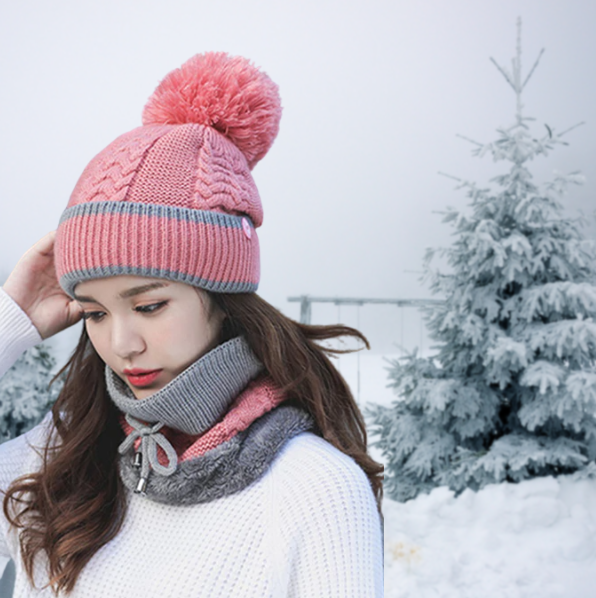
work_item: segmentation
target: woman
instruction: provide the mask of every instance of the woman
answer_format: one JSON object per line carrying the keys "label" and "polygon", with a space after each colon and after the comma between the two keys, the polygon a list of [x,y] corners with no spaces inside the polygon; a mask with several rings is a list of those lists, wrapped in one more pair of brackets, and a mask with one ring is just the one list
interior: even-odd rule
{"label": "woman", "polygon": [[365,425],[348,387],[317,342],[346,335],[367,341],[358,331],[342,326],[306,326],[290,320],[255,294],[259,278],[258,228],[264,214],[250,171],[269,149],[277,133],[281,111],[277,86],[246,60],[221,53],[197,55],[165,78],[145,107],[142,126],[118,138],[90,162],[78,181],[57,230],[43,238],[20,260],[0,293],[0,374],[10,367],[23,350],[84,318],[79,344],[65,367],[65,384],[49,416],[28,434],[0,446],[0,489],[4,494],[0,533],[0,555],[13,557],[17,565],[15,596],[62,595],[89,597],[371,597],[383,594],[381,499],[382,468],[367,455]]}

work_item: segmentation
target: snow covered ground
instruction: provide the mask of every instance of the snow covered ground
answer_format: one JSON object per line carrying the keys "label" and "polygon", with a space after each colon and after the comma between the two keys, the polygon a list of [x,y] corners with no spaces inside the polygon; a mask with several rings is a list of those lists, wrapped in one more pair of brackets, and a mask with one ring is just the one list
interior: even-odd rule
{"label": "snow covered ground", "polygon": [[491,485],[478,492],[466,491],[456,498],[447,488],[441,488],[403,504],[388,500],[384,503],[385,523],[385,597],[390,598],[494,598],[593,598],[596,594],[596,480],[577,481],[561,477],[536,479],[516,484]]}
{"label": "snow covered ground", "polygon": [[[478,492],[466,491],[458,497],[444,487],[403,504],[388,499],[384,501],[385,527],[385,597],[390,598],[592,598],[596,595],[596,480],[576,480],[568,477],[533,479],[519,484],[490,485]],[[370,401],[388,404],[394,399],[391,390],[386,388],[387,365],[381,356],[362,355],[360,359],[360,404]],[[340,370],[356,390],[357,362],[354,355],[341,357]],[[372,449],[377,459],[381,456]]]}

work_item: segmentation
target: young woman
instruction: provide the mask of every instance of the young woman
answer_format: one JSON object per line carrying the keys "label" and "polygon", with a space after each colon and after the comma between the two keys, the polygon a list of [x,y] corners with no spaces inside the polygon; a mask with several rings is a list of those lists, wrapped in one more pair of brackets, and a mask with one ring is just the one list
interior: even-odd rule
{"label": "young woman", "polygon": [[250,170],[266,154],[277,133],[281,111],[277,86],[246,60],[221,53],[197,55],[165,78],[144,108],[143,125],[118,138],[91,161],[78,182],[57,228],[24,254],[0,292],[0,376],[28,348],[84,318],[84,327],[77,347],[63,370],[65,383],[51,413],[32,432],[0,445],[0,489],[4,496],[0,528],[0,554],[16,561],[15,597],[60,595],[84,598],[223,597],[369,598],[383,595],[381,494],[383,468],[368,457],[365,424],[347,385],[332,364],[320,342],[346,335],[368,343],[359,331],[343,326],[307,326],[290,320],[258,296],[259,256],[256,230],[264,214]]}

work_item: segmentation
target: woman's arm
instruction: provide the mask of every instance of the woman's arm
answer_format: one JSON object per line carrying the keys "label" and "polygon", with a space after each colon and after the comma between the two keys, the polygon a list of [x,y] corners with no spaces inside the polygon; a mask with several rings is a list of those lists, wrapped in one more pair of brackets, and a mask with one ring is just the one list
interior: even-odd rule
{"label": "woman's arm", "polygon": [[[57,279],[54,264],[55,231],[51,231],[41,239],[23,255],[0,290],[0,377],[5,374],[25,350],[79,321],[82,313],[80,305],[63,292]],[[51,412],[40,424],[25,434],[0,445],[0,506],[3,500],[5,491],[14,479],[37,468],[38,449],[34,448],[43,446],[46,432],[51,429]],[[0,556],[10,556],[7,542],[8,524],[0,507]]]}
{"label": "woman's arm", "polygon": [[[23,310],[12,300],[4,290],[0,287],[0,378],[11,367],[24,351],[39,343],[42,339],[37,330]],[[0,505],[7,487],[22,471],[23,460],[27,451],[24,437],[0,444]],[[8,525],[0,509],[0,556],[11,557],[6,540]]]}

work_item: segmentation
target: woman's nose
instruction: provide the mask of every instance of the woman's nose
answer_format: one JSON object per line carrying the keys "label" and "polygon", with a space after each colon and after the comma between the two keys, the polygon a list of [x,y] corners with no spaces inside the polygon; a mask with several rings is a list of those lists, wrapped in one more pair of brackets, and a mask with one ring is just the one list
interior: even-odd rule
{"label": "woman's nose", "polygon": [[114,318],[112,328],[111,343],[113,352],[120,358],[125,360],[145,350],[145,343],[141,331],[136,329],[134,324],[127,320],[121,320]]}

